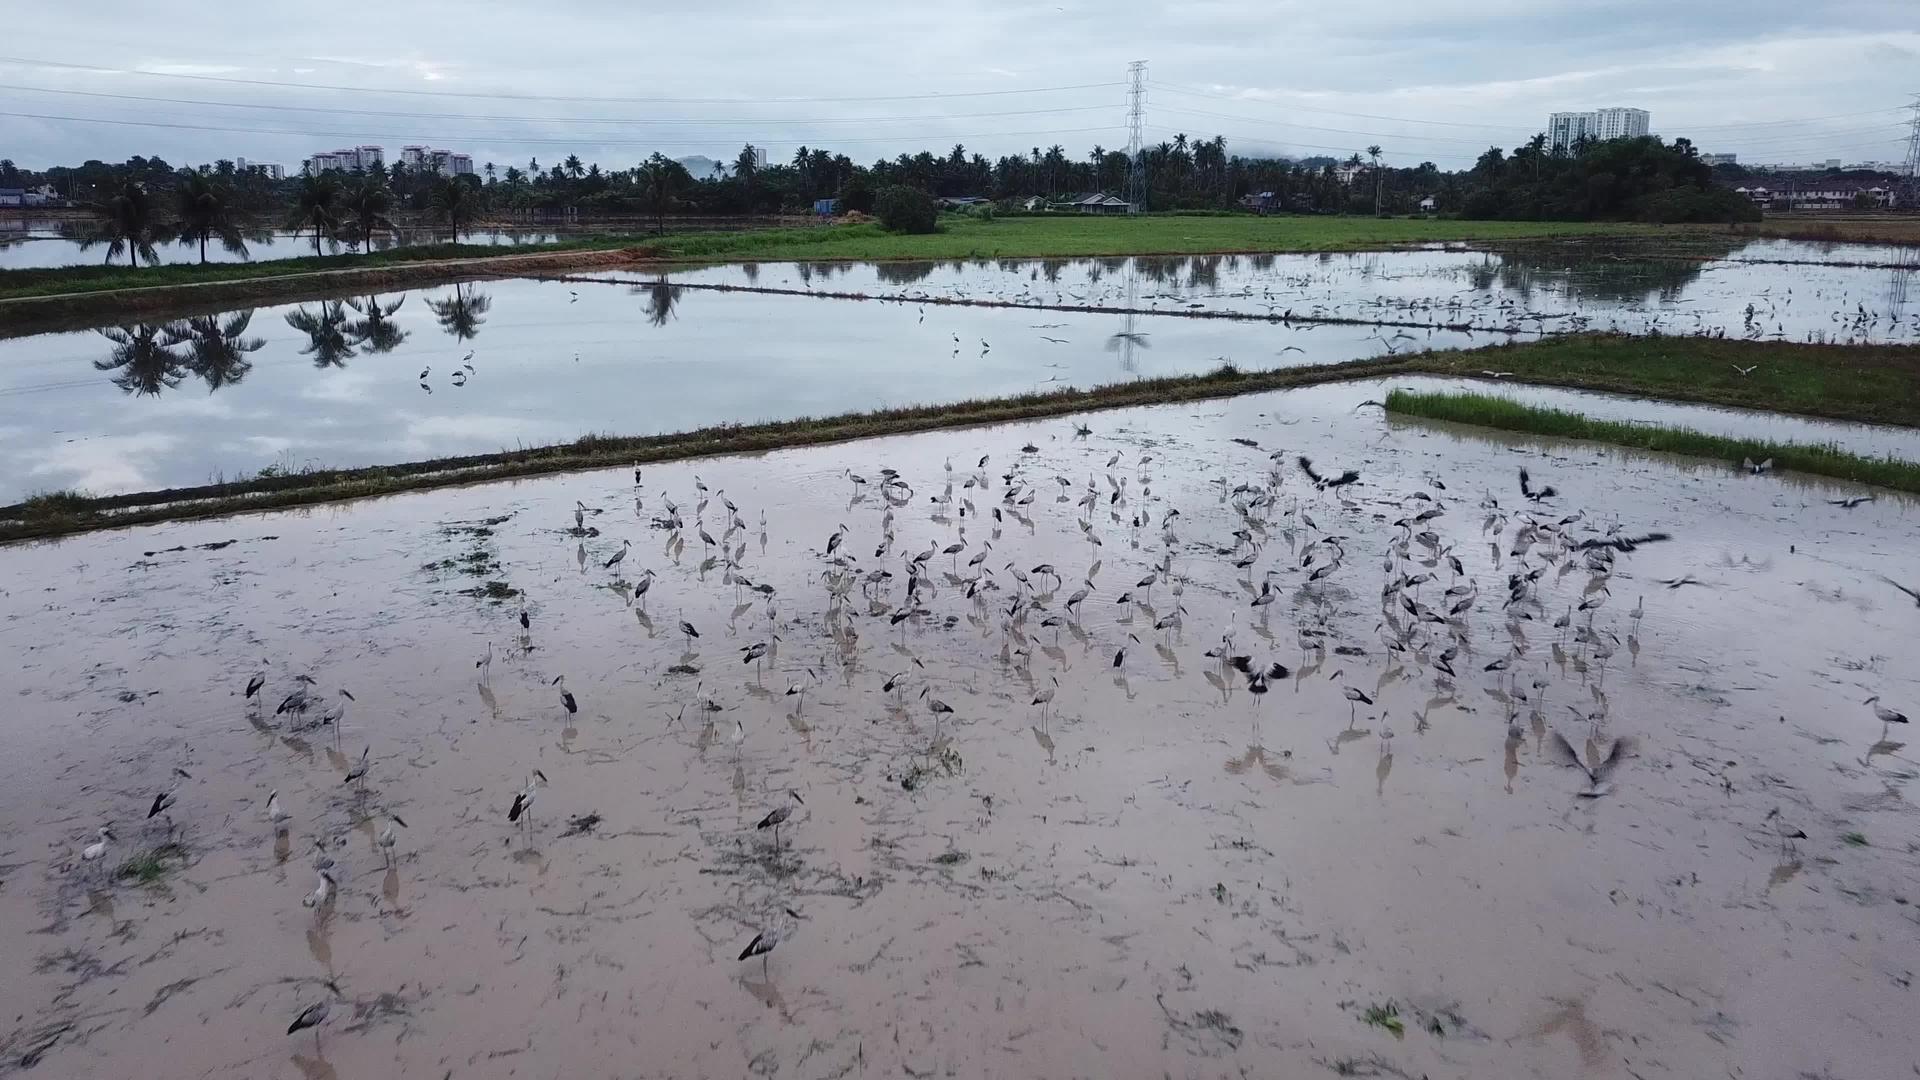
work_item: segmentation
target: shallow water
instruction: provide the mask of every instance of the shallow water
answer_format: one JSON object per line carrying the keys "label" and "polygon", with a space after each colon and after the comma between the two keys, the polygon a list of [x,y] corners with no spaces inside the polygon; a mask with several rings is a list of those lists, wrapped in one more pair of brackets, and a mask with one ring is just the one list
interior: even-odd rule
{"label": "shallow water", "polygon": [[[1388,331],[1364,325],[1275,327],[1260,323],[940,306],[926,308],[655,287],[511,280],[355,298],[358,308],[317,303],[258,308],[226,342],[262,341],[258,350],[201,364],[190,346],[131,352],[98,332],[0,339],[0,430],[20,465],[0,476],[0,501],[43,489],[79,488],[102,493],[197,484],[278,468],[382,464],[569,441],[589,433],[639,434],[1011,394],[1063,385],[1088,387],[1144,376],[1201,373],[1230,361],[1249,369],[1340,361],[1420,345],[1486,344],[1489,334]],[[288,324],[288,316],[316,319],[306,331]],[[370,325],[374,305],[392,317]]]}
{"label": "shallow water", "polygon": [[[1027,304],[1136,308],[1159,312],[1228,312],[1265,317],[1366,319],[1423,326],[1469,326],[1482,331],[1672,333],[1791,341],[1908,342],[1920,340],[1920,313],[1905,297],[1917,261],[1909,256],[1896,266],[1834,266],[1818,245],[1769,240],[1730,250],[1726,258],[1701,260],[1611,253],[1582,244],[1541,245],[1502,252],[1450,249],[1305,255],[1238,255],[987,261],[728,265],[675,275],[684,282]],[[1780,264],[1804,254],[1809,265]]]}
{"label": "shallow water", "polygon": [[[5,757],[0,759],[0,936],[17,965],[0,987],[0,1043],[42,1047],[48,1075],[366,1076],[423,1075],[1286,1075],[1522,1076],[1899,1075],[1916,1053],[1906,986],[1915,967],[1912,759],[1859,702],[1873,693],[1912,713],[1920,681],[1898,653],[1920,612],[1875,575],[1920,580],[1911,500],[1828,507],[1843,485],[1741,476],[1648,456],[1385,421],[1329,387],[1085,418],[924,435],[648,468],[639,512],[627,469],[132,531],[0,551]],[[1382,584],[1391,521],[1427,506],[1446,504],[1431,527],[1481,591],[1456,628],[1424,622],[1414,652],[1389,652]],[[1676,535],[1619,557],[1607,596],[1536,545],[1516,556],[1517,514],[1489,530],[1481,490],[1514,508],[1518,465],[1565,493],[1536,511],[1582,539],[1609,523]],[[1273,451],[1363,473],[1347,507],[1284,464],[1254,564],[1235,571],[1233,485],[1266,486]],[[722,488],[745,523],[739,573],[776,589],[771,605],[709,566],[690,517],[681,551],[647,521],[669,496],[693,514],[696,476],[713,490],[701,524],[723,532]],[[1602,798],[1546,754],[1549,733],[1638,740]],[[170,818],[190,854],[160,889],[108,884],[97,868],[166,837]],[[340,725],[301,732],[272,710],[301,674],[356,695]],[[885,586],[830,606],[821,550],[838,523],[856,572],[891,569]],[[1204,654],[1231,628],[1235,650],[1294,669],[1260,700]],[[335,837],[342,889],[330,909],[305,909],[312,838]],[[345,993],[319,1041],[284,1029],[331,975]],[[885,501],[846,478],[886,466],[910,481],[880,557]],[[899,623],[909,554],[960,540],[966,549],[930,558],[921,614]],[[1009,620],[1012,573],[1057,565],[1041,609]],[[734,958],[786,906],[803,916],[765,963]],[[1341,567],[1311,584],[1300,552],[1328,534],[1346,535]],[[976,605],[951,578],[988,542],[995,585]],[[528,591],[529,632],[516,612],[459,591],[491,579]],[[531,768],[548,776],[528,831],[504,819]],[[1507,573],[1548,566],[1532,601],[1502,617]],[[272,788],[294,815],[283,856],[260,812]],[[1597,647],[1551,624],[1589,595]],[[752,825],[793,790],[803,796],[779,841]],[[391,873],[374,843],[379,812],[404,817]],[[74,858],[103,818],[122,836],[100,864]],[[1459,633],[1458,679],[1439,679],[1437,650]],[[363,746],[372,764],[364,791],[340,780]],[[1438,604],[1452,572],[1440,561],[1418,601]],[[655,569],[643,612],[618,590]],[[1391,1002],[1404,1037],[1361,1021]],[[1059,627],[1067,594],[1091,576],[1091,596]],[[173,786],[179,803],[149,825],[152,795]],[[576,499],[589,506],[593,537],[570,536]],[[777,646],[762,670],[739,659],[756,640]],[[239,695],[253,673],[267,674],[261,710]],[[1343,684],[1376,699],[1341,718]],[[569,719],[551,682],[562,674],[581,711]],[[1249,606],[1268,570],[1279,601]],[[1047,715],[1028,703],[1059,680]]]}

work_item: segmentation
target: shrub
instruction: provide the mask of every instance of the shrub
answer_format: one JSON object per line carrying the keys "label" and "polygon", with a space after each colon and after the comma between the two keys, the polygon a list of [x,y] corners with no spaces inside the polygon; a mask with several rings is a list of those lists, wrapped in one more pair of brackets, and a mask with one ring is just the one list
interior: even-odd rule
{"label": "shrub", "polygon": [[889,232],[913,234],[934,233],[937,229],[937,207],[931,196],[918,189],[901,185],[893,185],[880,189],[874,199],[874,213]]}

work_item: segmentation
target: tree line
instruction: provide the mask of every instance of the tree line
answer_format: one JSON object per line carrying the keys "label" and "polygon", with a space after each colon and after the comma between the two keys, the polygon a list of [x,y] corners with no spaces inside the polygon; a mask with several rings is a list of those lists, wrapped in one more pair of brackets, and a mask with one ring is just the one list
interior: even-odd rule
{"label": "tree line", "polygon": [[[352,172],[333,171],[278,180],[228,161],[178,170],[161,159],[136,156],[117,166],[97,161],[33,173],[0,160],[0,184],[47,182],[93,209],[98,224],[88,238],[107,247],[107,260],[157,261],[153,245],[175,241],[205,252],[210,244],[244,255],[249,231],[274,223],[312,236],[317,255],[326,239],[366,247],[399,216],[440,222],[456,236],[485,213],[522,211],[647,216],[663,231],[669,215],[752,215],[807,212],[822,200],[838,200],[838,209],[870,212],[880,190],[901,185],[938,197],[980,196],[1012,210],[1037,197],[1043,202],[1091,192],[1126,193],[1132,166],[1127,153],[1098,145],[1076,158],[1058,144],[990,159],[957,143],[942,155],[924,151],[859,165],[843,154],[803,146],[777,164],[750,144],[702,177],[657,152],[630,168],[604,169],[575,155],[544,165],[535,157],[523,165],[487,162],[477,175],[448,176],[398,163]],[[1147,209],[1373,214],[1444,213],[1473,218],[1703,220],[1745,220],[1758,212],[1720,184],[1688,140],[1643,137],[1552,148],[1541,134],[1510,150],[1490,146],[1468,170],[1446,171],[1427,161],[1408,168],[1383,164],[1379,145],[1348,157],[1268,158],[1229,154],[1225,138],[1190,139],[1183,134],[1143,150]]]}

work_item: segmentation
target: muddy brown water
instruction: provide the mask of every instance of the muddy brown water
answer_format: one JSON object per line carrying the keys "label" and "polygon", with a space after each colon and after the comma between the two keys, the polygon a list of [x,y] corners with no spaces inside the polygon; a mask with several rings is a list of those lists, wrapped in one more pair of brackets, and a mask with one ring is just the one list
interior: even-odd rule
{"label": "muddy brown water", "polygon": [[[1890,495],[1848,511],[1827,504],[1849,487],[1637,454],[1383,420],[1348,386],[1090,415],[1085,437],[1064,421],[949,432],[647,469],[638,513],[628,469],[277,514],[116,532],[0,551],[5,755],[0,757],[0,1074],[252,1077],[856,1076],[1896,1076],[1915,1065],[1914,759],[1860,702],[1920,705],[1911,649],[1920,609],[1875,576],[1920,580],[1913,503]],[[1381,599],[1388,542],[1420,491],[1447,507],[1428,524],[1479,585],[1449,691],[1433,664],[1451,631],[1428,622],[1424,652],[1389,653]],[[1534,511],[1584,539],[1613,524],[1677,536],[1619,557],[1607,596],[1536,546],[1514,557],[1519,465],[1564,493]],[[1546,753],[1551,734],[1637,741],[1601,799]],[[1286,463],[1255,564],[1235,570],[1233,485],[1267,485],[1273,451]],[[701,523],[718,540],[736,502],[741,576],[775,589],[771,604],[713,564],[693,522],[697,477],[712,491]],[[890,583],[830,606],[822,548],[840,523],[856,573],[890,569]],[[1205,654],[1231,627],[1236,651],[1293,669],[1260,699]],[[152,886],[113,878],[111,867],[172,837],[186,853]],[[273,713],[302,674],[343,718],[324,727]],[[908,555],[959,541],[968,548],[930,558],[922,614],[900,622]],[[315,838],[331,843],[341,883],[331,907],[305,908]],[[1348,504],[1303,482],[1296,455],[1363,474]],[[1508,572],[1548,564],[1528,620],[1501,614]],[[318,1039],[285,1028],[330,977],[343,991]],[[1551,623],[1590,594],[1605,659]],[[1300,554],[1326,534],[1347,536],[1341,568],[1311,583]],[[788,906],[803,916],[763,963],[735,957]],[[995,587],[971,602],[954,580],[987,542]],[[882,558],[882,467],[910,481]],[[507,822],[508,805],[533,768],[547,775],[527,829]],[[1010,620],[1011,562],[1039,587],[1044,608]],[[650,524],[667,496],[684,508],[683,550]],[[752,826],[792,791],[804,798],[775,840]],[[519,605],[462,594],[493,580],[526,592],[528,632]],[[274,788],[293,815],[283,843],[262,816]],[[390,871],[375,841],[388,813],[403,818]],[[97,863],[78,852],[109,819],[119,838]],[[1418,598],[1435,605],[1453,578],[1444,560]],[[644,612],[617,588],[653,569]],[[1479,503],[1490,494],[1511,514],[1496,538]],[[1091,481],[1098,500],[1087,540],[1078,503]],[[569,718],[551,681],[562,674],[580,709]],[[740,658],[755,641],[774,646],[761,670]],[[1092,574],[1091,595],[1069,619],[1063,604]],[[341,780],[367,746],[365,789]],[[152,797],[171,787],[178,803],[149,822]],[[1269,569],[1279,600],[1250,606]],[[1301,630],[1324,631],[1325,655],[1302,648]],[[1032,503],[1003,503],[1009,470]],[[576,499],[596,536],[572,536]],[[260,672],[264,709],[240,696]],[[1376,699],[1350,711],[1343,685]]]}

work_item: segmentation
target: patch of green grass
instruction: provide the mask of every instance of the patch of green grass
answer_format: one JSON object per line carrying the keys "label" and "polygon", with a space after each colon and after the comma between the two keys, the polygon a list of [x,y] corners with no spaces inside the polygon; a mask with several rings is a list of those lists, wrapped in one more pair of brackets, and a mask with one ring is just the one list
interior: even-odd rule
{"label": "patch of green grass", "polygon": [[54,521],[81,516],[88,513],[93,499],[76,489],[36,493],[28,497],[19,505],[18,512],[23,519],[31,521]]}
{"label": "patch of green grass", "polygon": [[121,863],[115,873],[116,880],[126,880],[145,886],[157,884],[169,873],[185,864],[186,850],[177,843],[169,842],[155,847],[142,850]]}
{"label": "patch of green grass", "polygon": [[1501,396],[1472,393],[1434,393],[1394,390],[1388,396],[1384,407],[1391,413],[1533,434],[1608,443],[1651,451],[1717,459],[1736,467],[1747,457],[1757,462],[1772,457],[1776,469],[1827,476],[1910,492],[1920,492],[1920,464],[1895,458],[1871,458],[1849,453],[1830,445],[1784,443],[1723,437],[1684,428],[1645,425],[1593,419],[1579,413],[1528,405]]}
{"label": "patch of green grass", "polygon": [[1487,371],[1510,372],[1512,380],[1858,421],[1920,426],[1920,348],[1909,346],[1848,346],[1676,337],[1658,338],[1594,334],[1461,351],[1435,351],[1404,357],[1413,367],[1437,374],[1482,377]]}
{"label": "patch of green grass", "polygon": [[646,246],[663,258],[687,260],[747,260],[936,259],[1156,255],[1234,252],[1301,252],[1374,250],[1413,244],[1450,241],[1492,242],[1578,236],[1648,236],[1667,232],[1659,226],[1615,223],[1477,221],[1316,216],[1182,215],[1099,216],[1059,214],[978,219],[951,215],[942,217],[940,232],[923,235],[894,235],[873,224],[667,237]]}
{"label": "patch of green grass", "polygon": [[1864,833],[1856,831],[1850,831],[1842,835],[1843,842],[1853,846],[1869,846],[1868,840]]}
{"label": "patch of green grass", "polygon": [[519,590],[504,581],[492,580],[481,586],[460,590],[462,595],[489,600],[496,603],[505,601],[519,595]]}
{"label": "patch of green grass", "polygon": [[1398,1038],[1404,1038],[1404,1024],[1399,1015],[1396,1005],[1390,1001],[1383,1004],[1369,1005],[1360,1016],[1361,1023],[1382,1028]]}

